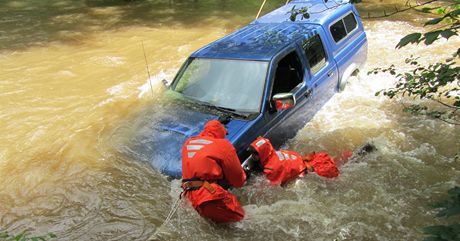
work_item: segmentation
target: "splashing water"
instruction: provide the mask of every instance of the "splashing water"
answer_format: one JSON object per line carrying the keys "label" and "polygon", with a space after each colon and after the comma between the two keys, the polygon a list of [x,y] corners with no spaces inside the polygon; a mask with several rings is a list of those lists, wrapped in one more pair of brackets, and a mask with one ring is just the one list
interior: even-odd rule
{"label": "splashing water", "polygon": [[[296,136],[283,147],[303,153],[325,149],[335,156],[371,141],[378,149],[369,155],[353,158],[341,168],[341,176],[331,181],[310,174],[284,187],[271,187],[262,176],[253,176],[244,188],[232,191],[238,196],[246,211],[246,217],[242,222],[224,226],[215,225],[201,218],[186,201],[182,200],[176,213],[169,223],[162,225],[180,191],[179,180],[169,180],[138,159],[120,155],[120,148],[128,148],[128,143],[139,141],[129,134],[141,132],[140,126],[166,110],[148,108],[159,99],[150,95],[150,82],[154,87],[154,94],[161,90],[161,79],[171,80],[182,62],[192,51],[228,33],[250,21],[258,6],[240,1],[224,6],[212,1],[201,1],[195,5],[186,1],[172,7],[166,3],[152,1],[124,6],[103,5],[103,1],[94,1],[90,4],[65,1],[22,2],[6,0],[0,4],[0,26],[5,35],[0,36],[0,228],[19,233],[25,229],[38,234],[52,232],[61,240],[146,240],[157,231],[158,240],[335,240],[422,240],[421,228],[436,223],[430,204],[442,196],[447,188],[459,184],[459,165],[454,156],[460,152],[460,131],[458,127],[422,117],[412,116],[402,112],[399,102],[373,95],[377,91],[391,86],[396,81],[390,74],[366,75],[363,69],[359,77],[351,80],[344,92],[336,94]],[[460,43],[458,36],[427,47],[410,46],[396,51],[393,46],[408,32],[423,30],[401,21],[370,21],[365,23],[369,41],[368,69],[395,64],[398,69],[405,69],[404,56],[419,55],[422,62],[432,62],[449,56],[451,50]],[[148,79],[141,45],[144,41],[152,78]],[[160,12],[162,8],[167,17],[158,19]],[[191,15],[190,9],[202,13],[214,13]]]}

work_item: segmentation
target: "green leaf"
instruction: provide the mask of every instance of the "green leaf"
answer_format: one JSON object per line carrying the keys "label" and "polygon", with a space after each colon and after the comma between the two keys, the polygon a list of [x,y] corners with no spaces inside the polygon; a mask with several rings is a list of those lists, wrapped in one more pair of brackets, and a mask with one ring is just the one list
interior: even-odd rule
{"label": "green leaf", "polygon": [[407,35],[401,39],[399,43],[396,46],[396,48],[401,48],[405,46],[410,43],[419,43],[422,36],[422,34],[420,33],[413,33],[408,35]]}
{"label": "green leaf", "polygon": [[458,223],[452,223],[454,224],[445,225],[441,225],[431,226],[423,228],[424,233],[427,234],[434,236],[443,240],[458,240],[458,236],[460,235],[460,224]]}
{"label": "green leaf", "polygon": [[437,9],[436,8],[436,13],[439,14],[445,14],[446,8],[445,7],[441,7]]}
{"label": "green leaf", "polygon": [[434,25],[437,24],[443,20],[445,18],[435,18],[430,20],[426,22],[425,22],[424,26],[430,25]]}
{"label": "green leaf", "polygon": [[441,32],[441,36],[447,39],[448,39],[453,36],[457,35],[457,33],[451,30],[444,30]]}
{"label": "green leaf", "polygon": [[441,33],[441,31],[435,31],[433,32],[429,32],[425,34],[425,39],[424,43],[427,45],[431,45],[434,41],[436,41]]}
{"label": "green leaf", "polygon": [[23,231],[23,232],[13,237],[13,240],[17,241],[21,241],[25,240],[27,235],[26,231]]}
{"label": "green leaf", "polygon": [[4,231],[3,231],[1,232],[0,233],[0,239],[5,239],[9,237],[8,232]]}
{"label": "green leaf", "polygon": [[445,15],[447,16],[444,17],[456,18],[459,14],[460,16],[460,9],[455,9],[457,10],[452,11]]}
{"label": "green leaf", "polygon": [[450,231],[449,227],[447,227],[443,225],[436,225],[434,226],[430,226],[423,228],[424,233],[429,234],[436,235],[438,236],[443,235],[442,234]]}
{"label": "green leaf", "polygon": [[443,239],[441,239],[443,238],[432,236],[430,236],[426,238],[425,237],[424,241],[447,241]]}
{"label": "green leaf", "polygon": [[425,7],[420,10],[425,13],[430,13],[432,9],[432,8]]}

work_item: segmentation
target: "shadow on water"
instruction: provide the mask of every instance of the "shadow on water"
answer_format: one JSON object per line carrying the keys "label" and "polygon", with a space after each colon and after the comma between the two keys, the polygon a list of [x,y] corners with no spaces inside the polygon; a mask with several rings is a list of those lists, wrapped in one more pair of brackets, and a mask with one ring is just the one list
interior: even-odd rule
{"label": "shadow on water", "polygon": [[[67,0],[27,1],[6,0],[0,2],[0,50],[12,50],[44,45],[50,42],[79,43],[89,34],[100,31],[121,29],[125,27],[140,26],[155,28],[199,27],[203,24],[209,25],[218,20],[228,21],[229,27],[239,23],[244,24],[252,20],[257,12],[259,5],[259,1],[234,0],[87,0],[75,1]],[[267,12],[283,4],[285,0],[277,0],[268,2],[264,9]]]}

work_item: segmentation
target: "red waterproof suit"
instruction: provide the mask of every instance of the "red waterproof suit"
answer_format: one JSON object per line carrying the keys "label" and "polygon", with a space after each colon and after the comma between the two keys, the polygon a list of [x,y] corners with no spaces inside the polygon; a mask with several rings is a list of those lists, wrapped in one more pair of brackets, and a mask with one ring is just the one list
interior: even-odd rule
{"label": "red waterproof suit", "polygon": [[331,178],[340,175],[335,161],[326,152],[313,153],[306,156],[302,157],[296,152],[284,150],[275,151],[269,140],[265,138],[260,137],[250,144],[252,148],[257,151],[265,176],[269,179],[272,184],[279,185],[287,182],[298,177],[303,176],[306,170],[316,172],[318,175]]}
{"label": "red waterproof suit", "polygon": [[186,141],[182,149],[182,175],[183,181],[190,180],[197,180],[208,181],[214,190],[212,192],[203,185],[196,190],[187,191],[185,195],[191,202],[193,207],[198,211],[200,215],[210,219],[218,223],[233,222],[240,221],[244,216],[244,211],[236,197],[215,182],[222,179],[228,182],[231,186],[240,187],[244,184],[246,177],[233,146],[229,141],[225,139],[226,131],[225,127],[218,121],[212,120],[207,123],[203,131],[198,136],[193,137]]}
{"label": "red waterproof suit", "polygon": [[339,171],[337,167],[336,161],[325,152],[319,152],[317,153],[312,153],[302,158],[306,161],[306,163],[309,170],[309,171],[313,171],[315,172],[320,176],[331,178],[336,177],[339,175]]}
{"label": "red waterproof suit", "polygon": [[272,184],[277,185],[283,184],[287,182],[300,176],[303,176],[306,169],[307,168],[301,156],[297,152],[283,150],[275,151],[272,145],[269,140],[265,138],[260,137],[251,143],[251,147],[258,153],[263,171],[265,175],[270,181]]}

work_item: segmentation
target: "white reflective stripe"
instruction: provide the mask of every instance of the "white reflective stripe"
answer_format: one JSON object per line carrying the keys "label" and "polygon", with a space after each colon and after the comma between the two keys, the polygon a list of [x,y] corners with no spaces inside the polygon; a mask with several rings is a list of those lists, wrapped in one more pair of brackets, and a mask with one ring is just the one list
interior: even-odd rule
{"label": "white reflective stripe", "polygon": [[258,141],[258,143],[257,141],[255,145],[258,147],[259,147],[266,143],[267,142],[263,139],[261,140]]}
{"label": "white reflective stripe", "polygon": [[197,152],[188,152],[187,155],[188,153],[188,158],[192,158],[196,153]]}
{"label": "white reflective stripe", "polygon": [[201,139],[195,139],[197,140],[192,140],[188,143],[195,144],[209,144],[213,143],[212,141]]}
{"label": "white reflective stripe", "polygon": [[294,161],[295,160],[298,158],[294,155],[291,155],[291,157]]}
{"label": "white reflective stripe", "polygon": [[276,153],[278,156],[279,160],[282,160],[280,161],[284,160],[284,156],[283,153],[279,152],[281,151],[276,151]]}
{"label": "white reflective stripe", "polygon": [[187,150],[199,150],[203,148],[205,146],[201,145],[188,145],[186,146]]}
{"label": "white reflective stripe", "polygon": [[289,160],[290,159],[289,154],[285,153],[284,152],[284,156],[286,160]]}

